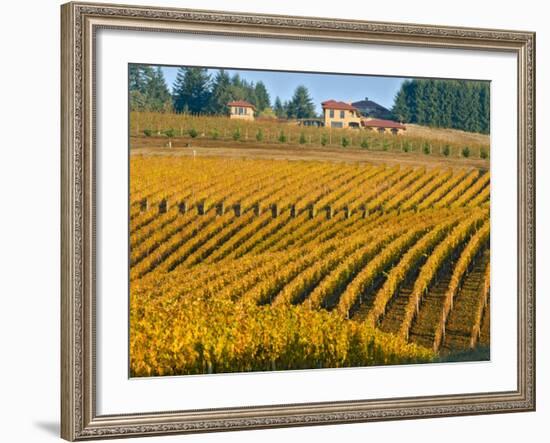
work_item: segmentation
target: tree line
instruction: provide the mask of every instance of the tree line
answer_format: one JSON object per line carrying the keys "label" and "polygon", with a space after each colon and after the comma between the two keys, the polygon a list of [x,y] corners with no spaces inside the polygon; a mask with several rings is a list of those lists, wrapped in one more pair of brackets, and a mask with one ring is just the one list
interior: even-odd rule
{"label": "tree line", "polygon": [[164,76],[160,67],[155,67],[144,65],[130,65],[129,70],[129,95],[130,109],[137,111],[168,112],[172,110],[172,98],[167,86]]}
{"label": "tree line", "polygon": [[130,110],[135,111],[168,112],[219,115],[226,115],[230,112],[227,105],[230,101],[239,100],[245,100],[255,106],[257,115],[269,117],[288,118],[311,118],[316,117],[315,106],[307,88],[303,86],[298,86],[290,100],[283,102],[277,96],[272,104],[270,96],[264,83],[260,81],[255,83],[244,79],[237,73],[231,76],[223,69],[218,70],[215,74],[210,74],[207,69],[182,67],[178,69],[175,81],[171,93],[167,85],[161,68],[142,65],[130,65],[129,76]]}
{"label": "tree line", "polygon": [[[245,80],[237,73],[232,75],[222,69],[210,74],[206,68],[182,67],[178,69],[172,92],[168,87],[161,68],[144,65],[131,64],[129,70],[129,90],[130,110],[135,111],[169,112],[216,115],[226,115],[230,112],[227,105],[230,101],[239,100],[248,101],[256,107],[256,114],[260,116],[283,118],[317,118],[313,101],[307,88],[302,85],[296,88],[291,99],[283,102],[278,96],[273,102],[263,81],[254,82]],[[427,126],[459,129],[472,132],[490,133],[490,96],[489,83],[480,81],[415,79],[405,81],[396,95],[392,112],[395,119],[405,123],[414,123]]]}
{"label": "tree line", "polygon": [[490,133],[490,91],[488,82],[459,80],[445,80],[415,79],[405,81],[396,95],[392,112],[397,120],[406,123],[412,123],[434,127],[451,128],[480,133]]}

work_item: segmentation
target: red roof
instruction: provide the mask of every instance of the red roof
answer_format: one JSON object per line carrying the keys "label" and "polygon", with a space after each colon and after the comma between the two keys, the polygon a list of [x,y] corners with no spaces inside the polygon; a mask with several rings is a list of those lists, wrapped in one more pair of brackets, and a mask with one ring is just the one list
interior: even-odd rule
{"label": "red roof", "polygon": [[406,129],[405,125],[401,125],[403,124],[391,120],[375,119],[363,119],[361,122],[362,125],[366,127],[384,128],[401,129]]}
{"label": "red roof", "polygon": [[334,109],[342,110],[359,111],[355,107],[350,104],[343,102],[333,100],[329,100],[321,103],[323,108]]}
{"label": "red roof", "polygon": [[228,106],[247,107],[251,108],[256,109],[254,105],[246,101],[242,100],[238,100],[236,101],[232,101],[228,103]]}

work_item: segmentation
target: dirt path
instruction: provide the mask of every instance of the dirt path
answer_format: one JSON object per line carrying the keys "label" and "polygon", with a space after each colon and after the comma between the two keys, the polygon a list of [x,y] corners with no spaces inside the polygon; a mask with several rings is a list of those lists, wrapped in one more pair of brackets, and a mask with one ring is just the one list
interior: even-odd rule
{"label": "dirt path", "polygon": [[485,309],[484,315],[482,320],[481,333],[479,344],[485,346],[490,346],[490,298],[487,305]]}
{"label": "dirt path", "polygon": [[448,319],[444,344],[443,349],[448,352],[452,351],[468,349],[470,344],[471,332],[475,319],[475,315],[479,301],[482,289],[486,267],[488,265],[490,253],[488,247],[475,263],[472,271],[467,274],[460,290],[456,297],[455,302]]}
{"label": "dirt path", "polygon": [[410,332],[410,341],[429,348],[433,347],[435,335],[435,331],[443,306],[446,291],[450,282],[451,272],[445,272],[443,276],[438,279],[430,288],[427,294],[422,301],[420,310],[412,325]]}
{"label": "dirt path", "polygon": [[413,283],[407,283],[402,286],[395,297],[393,297],[389,304],[385,314],[382,318],[379,328],[384,332],[393,333],[398,334],[410,296],[412,292]]}
{"label": "dirt path", "polygon": [[415,153],[372,151],[355,148],[308,148],[304,147],[256,146],[239,147],[227,146],[209,146],[175,147],[171,148],[137,145],[131,149],[131,155],[161,155],[219,157],[234,158],[250,158],[284,160],[309,160],[354,163],[359,162],[382,164],[398,164],[410,166],[469,168],[476,168],[487,170],[489,166],[489,160],[465,158],[449,158]]}

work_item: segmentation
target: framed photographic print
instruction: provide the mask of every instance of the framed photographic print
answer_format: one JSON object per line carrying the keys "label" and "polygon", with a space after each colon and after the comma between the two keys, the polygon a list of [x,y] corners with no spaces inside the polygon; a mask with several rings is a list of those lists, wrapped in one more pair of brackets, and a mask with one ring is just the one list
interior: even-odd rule
{"label": "framed photographic print", "polygon": [[529,32],[463,28],[68,2],[62,9],[62,438],[73,440],[525,411],[535,410],[534,178],[535,164],[535,35]]}

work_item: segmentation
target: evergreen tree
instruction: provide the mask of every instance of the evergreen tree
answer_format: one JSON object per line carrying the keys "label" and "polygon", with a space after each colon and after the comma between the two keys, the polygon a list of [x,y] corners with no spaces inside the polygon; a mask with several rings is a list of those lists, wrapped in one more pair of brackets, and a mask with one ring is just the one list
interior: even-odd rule
{"label": "evergreen tree", "polygon": [[248,102],[256,106],[257,108],[257,98],[255,92],[255,87],[253,82],[249,82],[239,77],[239,81],[235,83],[234,88],[238,89],[237,90],[237,94],[239,98]]}
{"label": "evergreen tree", "polygon": [[287,109],[287,114],[289,118],[311,118],[315,117],[315,108],[312,100],[306,87],[301,85],[297,87],[292,98],[288,104]]}
{"label": "evergreen tree", "polygon": [[146,86],[148,79],[146,73],[146,65],[130,64],[129,66],[128,79],[129,91],[130,109],[133,111],[146,111],[148,110],[146,94]]}
{"label": "evergreen tree", "polygon": [[439,122],[438,126],[447,128],[452,127],[453,97],[452,90],[452,86],[448,85],[447,81],[438,80],[437,85],[437,93],[439,105]]}
{"label": "evergreen tree", "polygon": [[255,86],[253,82],[248,82],[244,79],[236,72],[231,78],[231,88],[233,99],[238,100],[244,100],[249,102],[254,105],[258,108],[257,103],[257,99],[255,91]]}
{"label": "evergreen tree", "polygon": [[234,99],[231,80],[228,74],[222,69],[216,75],[213,81],[212,92],[210,97],[209,112],[216,114],[226,115],[229,111],[227,104]]}
{"label": "evergreen tree", "polygon": [[424,101],[426,85],[424,81],[420,81],[418,82],[413,82],[412,87],[413,91],[413,116],[415,123],[422,125],[426,125],[426,109]]}
{"label": "evergreen tree", "polygon": [[281,99],[277,96],[275,100],[274,106],[274,110],[275,114],[278,118],[285,118],[286,116],[286,112],[282,102],[281,103]]}
{"label": "evergreen tree", "polygon": [[171,97],[162,71],[160,67],[156,67],[156,69],[151,69],[148,75],[148,78],[146,86],[146,99],[149,110],[153,112],[161,112],[169,110],[171,105]]}
{"label": "evergreen tree", "polygon": [[235,73],[231,78],[231,83],[234,87],[241,88],[242,88],[243,84],[242,80],[239,74],[237,73]]}
{"label": "evergreen tree", "polygon": [[132,64],[129,68],[129,93],[131,110],[140,111],[163,112],[169,110],[171,98],[160,66],[155,68],[147,65],[138,65]]}
{"label": "evergreen tree", "polygon": [[429,126],[439,126],[440,112],[438,104],[438,97],[436,85],[435,80],[425,80],[424,85],[423,95],[421,98],[422,104],[423,102],[424,118],[425,124]]}
{"label": "evergreen tree", "polygon": [[136,91],[142,93],[144,92],[145,82],[142,66],[143,65],[131,64],[129,66],[129,91]]}
{"label": "evergreen tree", "polygon": [[466,84],[466,100],[469,105],[469,111],[467,115],[466,120],[465,127],[467,131],[476,132],[480,132],[481,127],[480,122],[480,111],[479,90],[476,83],[470,83],[470,82]]}
{"label": "evergreen tree", "polygon": [[481,86],[480,95],[480,128],[481,126],[480,132],[485,133],[490,133],[490,95],[489,86]]}
{"label": "evergreen tree", "polygon": [[231,78],[231,93],[234,99],[237,100],[245,100],[246,96],[243,85],[243,81],[238,73],[235,73]]}
{"label": "evergreen tree", "polygon": [[254,86],[250,84],[246,84],[243,89],[244,100],[256,106],[257,108],[257,99],[255,94],[255,90]]}
{"label": "evergreen tree", "polygon": [[284,110],[283,118],[289,118],[291,115],[291,103],[289,100],[285,100],[283,103],[283,112]]}
{"label": "evergreen tree", "polygon": [[271,105],[270,101],[270,97],[266,88],[263,82],[260,81],[255,84],[254,93],[256,101],[255,105],[259,112],[261,112],[265,109],[270,107]]}
{"label": "evergreen tree", "polygon": [[210,77],[205,68],[187,68],[181,67],[178,70],[173,90],[173,95],[174,109],[178,112],[182,112],[187,111],[193,113],[202,113],[207,112],[207,107],[210,97]]}
{"label": "evergreen tree", "polygon": [[394,104],[392,109],[392,113],[395,119],[401,122],[406,122],[410,120],[411,114],[407,103],[405,90],[403,88],[398,91],[394,100]]}
{"label": "evergreen tree", "polygon": [[147,111],[147,106],[146,99],[143,93],[142,93],[138,90],[130,90],[129,94],[130,106],[130,110],[133,111]]}
{"label": "evergreen tree", "polygon": [[465,88],[461,87],[457,87],[454,92],[454,103],[452,117],[452,127],[456,129],[460,129],[467,130],[466,123],[467,123],[468,115],[470,111],[470,107],[467,101],[467,93]]}

